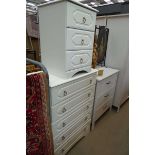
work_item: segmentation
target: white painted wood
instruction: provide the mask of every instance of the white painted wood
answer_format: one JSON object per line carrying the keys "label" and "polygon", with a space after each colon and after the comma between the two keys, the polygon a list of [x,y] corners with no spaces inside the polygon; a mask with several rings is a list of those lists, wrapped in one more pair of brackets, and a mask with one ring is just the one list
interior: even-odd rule
{"label": "white painted wood", "polygon": [[[60,146],[66,143],[65,142],[68,138],[69,140],[70,135],[80,127],[78,126],[74,126],[70,128],[69,128],[66,132],[59,135],[58,137],[54,138],[54,148],[56,149]],[[82,126],[86,124],[91,122],[89,119],[85,124],[85,122],[79,126]]]}
{"label": "white painted wood", "polygon": [[68,99],[63,101],[58,104],[55,104],[57,105],[51,107],[52,113],[52,121],[53,123],[58,120],[64,118],[62,117],[67,117],[67,115],[69,115],[78,107],[80,107],[84,105],[86,101],[89,101],[93,99],[94,97],[95,86],[93,86],[88,89],[80,92],[76,97],[74,96]]}
{"label": "white painted wood", "polygon": [[75,0],[53,0],[55,1],[50,1],[46,3],[40,4],[39,3],[38,7],[43,7],[47,5],[58,3],[65,1],[71,2],[72,3],[83,7],[90,10],[95,12],[99,12],[99,11],[89,6],[85,5],[82,3]]}
{"label": "white painted wood", "polygon": [[64,132],[70,128],[75,125],[76,126],[78,127],[79,126],[89,120],[91,120],[91,116],[92,112],[90,111],[87,112],[89,113],[83,113],[79,115],[79,116],[75,118],[70,121],[69,122],[69,118],[68,120],[63,120],[59,122],[58,121],[59,125],[55,124],[56,125],[52,125],[52,132],[54,136],[54,138],[60,134]]}
{"label": "white painted wood", "polygon": [[95,27],[96,19],[96,12],[95,12],[91,10],[89,10],[83,7],[76,5],[72,3],[67,3],[67,27],[69,27],[81,29],[92,31],[94,31]]}
{"label": "white painted wood", "polygon": [[91,57],[92,59],[92,51],[90,50],[82,50],[80,51],[67,51],[66,54],[66,71],[74,69],[79,68],[86,66],[91,66],[92,61]]}
{"label": "white painted wood", "polygon": [[116,83],[117,81],[117,77],[119,72],[120,71],[115,69],[102,67],[97,67],[99,71],[99,69],[104,69],[103,74],[102,76],[98,76],[96,77],[97,81],[95,94],[93,110],[92,123],[92,130],[93,130],[95,125],[95,121],[109,108],[111,108],[112,105],[115,92]]}
{"label": "white painted wood", "polygon": [[67,28],[67,33],[66,46],[66,50],[92,50],[93,48],[93,44],[94,32],[80,30]]}
{"label": "white painted wood", "polygon": [[65,144],[61,146],[57,149],[56,148],[55,155],[65,155],[73,145],[77,142],[83,137],[87,135],[90,131],[90,122],[87,123],[87,124],[79,128],[77,128],[79,129],[75,131],[71,136],[65,143]]}
{"label": "white painted wood", "polygon": [[[62,78],[70,78],[75,74],[80,71],[84,71],[89,72],[91,71],[91,66],[89,62],[87,66],[70,67],[71,70],[66,70],[66,63],[68,63],[68,61],[66,61],[66,51],[71,50],[82,50],[87,49],[92,50],[93,46],[94,34],[94,27],[96,15],[96,12],[93,11],[89,9],[84,8],[71,1],[61,1],[61,3],[49,3],[45,5],[42,5],[38,8],[39,16],[40,42],[41,52],[41,60],[44,65],[45,65],[49,72],[49,73]],[[87,21],[86,23],[79,26],[79,21],[81,18],[84,14]],[[73,11],[73,17],[70,11]],[[92,60],[92,55],[89,56],[91,56],[90,60]],[[78,11],[81,13],[76,13]],[[90,18],[90,16],[92,17],[94,18]]]}

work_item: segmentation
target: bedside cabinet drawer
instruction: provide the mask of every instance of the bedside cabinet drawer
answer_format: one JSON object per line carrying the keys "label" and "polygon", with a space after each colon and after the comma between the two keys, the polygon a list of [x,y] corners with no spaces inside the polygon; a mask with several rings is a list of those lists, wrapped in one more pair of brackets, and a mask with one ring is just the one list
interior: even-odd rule
{"label": "bedside cabinet drawer", "polygon": [[[52,126],[53,138],[54,136],[54,138],[58,136],[59,134],[64,133],[68,130],[72,128],[74,130],[76,130],[77,127],[85,123],[89,120],[90,122],[91,118],[92,110],[88,111],[85,111],[87,112],[81,114],[75,118],[70,120],[70,118],[66,119],[67,120],[60,121],[59,120],[58,125],[54,126]],[[57,126],[57,128],[55,127]]]}
{"label": "bedside cabinet drawer", "polygon": [[93,31],[95,30],[96,14],[96,12],[94,12],[85,8],[82,7],[74,4],[72,3],[67,2],[67,27],[71,27],[81,29]]}
{"label": "bedside cabinet drawer", "polygon": [[105,79],[106,80],[99,81],[97,82],[97,86],[96,91],[97,97],[101,96],[107,91],[114,87],[115,87],[117,78],[117,74],[116,74],[112,76]]}
{"label": "bedside cabinet drawer", "polygon": [[111,106],[112,102],[113,99],[108,100],[106,103],[104,103],[95,109],[95,121],[102,115],[103,115],[104,112]]}
{"label": "bedside cabinet drawer", "polygon": [[77,142],[83,137],[87,135],[90,131],[90,122],[88,122],[88,123],[81,127],[73,133],[71,135],[66,142],[57,149],[56,149],[54,153],[56,154],[54,155],[65,155],[72,147]]}
{"label": "bedside cabinet drawer", "polygon": [[112,88],[104,93],[103,95],[99,96],[96,94],[95,103],[94,107],[95,106],[96,107],[104,103],[111,98],[113,98],[115,90],[115,86],[114,88]]}
{"label": "bedside cabinet drawer", "polygon": [[52,106],[52,122],[54,122],[62,118],[62,117],[66,117],[65,116],[70,114],[76,107],[79,107],[84,105],[86,101],[89,101],[94,98],[95,85],[92,86],[88,89],[84,91],[83,90],[80,94],[73,98],[70,98],[61,103],[54,106]]}
{"label": "bedside cabinet drawer", "polygon": [[88,88],[93,85],[95,85],[96,81],[96,74],[89,76],[80,78],[76,80],[74,80],[70,82],[63,84],[53,88],[52,89],[51,93],[52,103],[51,105],[53,106],[59,102],[60,102],[67,99],[68,98],[72,97],[72,96],[77,94],[79,92],[83,91],[83,90]]}
{"label": "bedside cabinet drawer", "polygon": [[82,50],[80,51],[67,51],[66,54],[66,71],[72,70],[73,69],[80,68],[86,66],[91,66],[92,58],[92,50]]}
{"label": "bedside cabinet drawer", "polygon": [[91,49],[91,50],[93,49],[94,33],[94,32],[80,30],[67,28],[67,33],[66,46],[66,50],[87,50]]}

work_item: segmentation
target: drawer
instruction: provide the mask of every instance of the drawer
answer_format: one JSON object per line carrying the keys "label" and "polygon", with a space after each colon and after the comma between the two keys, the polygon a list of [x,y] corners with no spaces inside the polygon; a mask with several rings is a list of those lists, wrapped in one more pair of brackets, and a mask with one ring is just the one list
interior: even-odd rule
{"label": "drawer", "polygon": [[92,11],[82,7],[69,2],[67,2],[67,27],[69,27],[81,29],[93,31],[95,30],[96,16],[96,12]]}
{"label": "drawer", "polygon": [[97,81],[96,93],[96,97],[102,96],[106,91],[110,90],[110,89],[115,87],[117,78],[117,74],[114,74],[114,75],[107,78],[101,81]]}
{"label": "drawer", "polygon": [[92,86],[88,89],[83,91],[77,96],[73,98],[70,98],[61,103],[56,105],[52,107],[52,122],[54,122],[60,119],[61,119],[67,115],[68,115],[73,112],[76,107],[80,107],[84,105],[85,103],[85,102],[89,101],[94,98],[95,85]]}
{"label": "drawer", "polygon": [[66,83],[53,88],[52,88],[51,92],[52,104],[51,104],[52,106],[58,103],[71,97],[75,98],[73,97],[76,97],[72,95],[79,95],[77,94],[85,89],[87,89],[91,86],[95,85],[96,81],[96,72],[95,74],[88,76],[77,79]]}
{"label": "drawer", "polygon": [[[75,130],[76,132],[76,129],[80,126],[73,126],[73,127],[68,129],[66,132],[61,134],[55,138],[54,139],[54,147],[55,149],[59,147],[61,145],[65,143],[66,140],[67,142],[67,140],[71,135]],[[86,121],[89,122],[90,125],[91,120]],[[81,126],[83,125],[85,124],[81,124]]]}
{"label": "drawer", "polygon": [[55,155],[63,155],[67,153],[75,143],[79,141],[82,137],[86,136],[90,131],[90,121],[85,124],[81,126],[76,130],[72,133],[68,139],[69,140],[67,140],[60,146],[56,149],[55,149],[54,153],[55,151]]}
{"label": "drawer", "polygon": [[93,49],[94,33],[94,32],[80,30],[67,28],[67,33],[66,46],[66,50],[91,50]]}
{"label": "drawer", "polygon": [[63,118],[60,120],[56,122],[52,123],[52,129],[53,131],[58,133],[58,132],[62,131],[65,127],[66,126],[68,126],[72,124],[73,120],[74,120],[78,117],[80,116],[83,117],[87,114],[86,113],[92,114],[90,113],[92,113],[93,101],[94,100],[92,100],[88,102],[83,106],[78,109],[73,109],[75,110],[71,113],[73,114],[68,115],[67,117]]}
{"label": "drawer", "polygon": [[99,96],[96,94],[95,101],[95,105],[94,106],[96,107],[102,104],[103,103],[104,103],[109,100],[109,99],[114,97],[115,87],[112,88],[104,93],[103,95]]}
{"label": "drawer", "polygon": [[98,107],[96,108],[95,109],[95,113],[94,111],[95,117],[95,121],[109,108],[112,104],[113,99],[108,100],[106,103],[104,103]]}
{"label": "drawer", "polygon": [[64,132],[66,131],[70,128],[73,128],[73,130],[75,129],[82,124],[86,123],[88,120],[91,120],[92,112],[92,110],[91,110],[89,111],[88,111],[79,115],[79,116],[74,119],[70,120],[70,118],[65,121],[65,120],[59,122],[58,125],[56,125],[52,126],[52,128],[53,136],[56,137],[60,134],[62,133],[66,133]]}
{"label": "drawer", "polygon": [[67,51],[66,54],[66,71],[68,71],[74,69],[83,67],[87,66],[91,66],[92,60],[92,50],[82,50],[80,51]]}

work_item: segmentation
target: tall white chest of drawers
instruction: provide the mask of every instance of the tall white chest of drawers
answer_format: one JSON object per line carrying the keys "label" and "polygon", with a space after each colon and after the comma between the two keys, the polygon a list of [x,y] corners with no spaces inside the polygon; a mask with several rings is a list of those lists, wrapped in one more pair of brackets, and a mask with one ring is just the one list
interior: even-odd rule
{"label": "tall white chest of drawers", "polygon": [[50,75],[50,91],[51,103],[52,123],[51,121],[52,126],[54,141],[54,149],[55,155],[62,155],[66,154],[71,147],[80,139],[90,132],[90,128],[91,120],[93,105],[95,88],[96,80],[96,73],[97,71],[92,69],[91,72],[84,74],[79,75],[70,79],[62,79],[53,75]]}
{"label": "tall white chest of drawers", "polygon": [[90,72],[91,70],[92,54],[93,48],[94,34],[96,18],[96,14],[97,10],[78,2],[73,0],[58,0],[49,3],[43,4],[38,7],[39,13],[39,19],[40,39],[41,53],[42,63],[45,65],[49,72],[56,76],[64,78],[69,78],[78,72],[83,71]]}

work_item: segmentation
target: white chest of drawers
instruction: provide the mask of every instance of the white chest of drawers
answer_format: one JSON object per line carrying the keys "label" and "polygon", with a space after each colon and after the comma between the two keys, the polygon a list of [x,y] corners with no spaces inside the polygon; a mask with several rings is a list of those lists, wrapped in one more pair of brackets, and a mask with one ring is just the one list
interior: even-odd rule
{"label": "white chest of drawers", "polygon": [[119,70],[108,68],[102,67],[104,71],[102,76],[97,76],[96,90],[95,94],[94,103],[93,111],[92,124],[92,129],[94,129],[95,122],[109,107],[110,109],[112,105],[115,92],[116,82],[117,84],[117,79],[119,71]]}
{"label": "white chest of drawers", "polygon": [[90,72],[91,70],[92,53],[93,47],[94,34],[96,18],[96,12],[98,11],[81,3],[79,3],[73,0],[59,0],[56,1],[40,5],[38,11],[39,9],[39,20],[40,38],[41,54],[42,62],[46,67],[51,74],[64,78],[69,78],[78,72],[83,71]]}
{"label": "white chest of drawers", "polygon": [[55,75],[50,75],[50,94],[51,100],[50,107],[51,105],[52,122],[51,122],[53,134],[54,142],[54,149],[55,155],[63,155],[80,139],[84,136],[89,133],[90,129],[93,105],[95,89],[96,79],[96,74],[97,70],[92,69],[91,72],[79,75],[69,79],[63,79],[59,77],[53,76]]}

